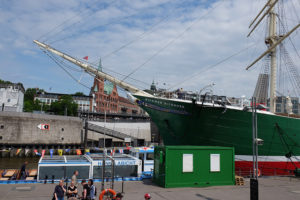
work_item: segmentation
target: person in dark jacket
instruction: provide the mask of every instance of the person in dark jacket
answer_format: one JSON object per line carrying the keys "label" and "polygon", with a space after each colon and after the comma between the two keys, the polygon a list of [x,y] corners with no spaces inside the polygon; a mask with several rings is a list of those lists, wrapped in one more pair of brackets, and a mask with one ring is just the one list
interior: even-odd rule
{"label": "person in dark jacket", "polygon": [[56,186],[54,192],[54,194],[55,200],[64,200],[64,195],[66,191],[66,189],[64,185],[64,181],[62,180],[60,180],[59,185]]}
{"label": "person in dark jacket", "polygon": [[82,180],[81,184],[83,188],[82,196],[81,199],[86,200],[89,198],[90,192],[90,188],[87,182],[85,181],[87,180]]}
{"label": "person in dark jacket", "polygon": [[20,179],[24,180],[25,179],[26,179],[28,173],[27,172],[26,167],[28,164],[28,163],[26,160],[22,166],[21,165],[20,174]]}

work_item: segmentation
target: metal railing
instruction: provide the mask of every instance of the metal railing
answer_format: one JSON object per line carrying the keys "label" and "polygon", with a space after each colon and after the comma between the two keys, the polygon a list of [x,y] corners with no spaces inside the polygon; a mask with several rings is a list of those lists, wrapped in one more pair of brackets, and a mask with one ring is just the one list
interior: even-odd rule
{"label": "metal railing", "polygon": [[[259,167],[258,168],[261,177],[262,176],[293,176],[295,175],[293,170],[278,168],[277,168]],[[239,176],[246,177],[253,177],[253,174],[255,174],[252,167],[236,167],[235,170],[235,174]]]}

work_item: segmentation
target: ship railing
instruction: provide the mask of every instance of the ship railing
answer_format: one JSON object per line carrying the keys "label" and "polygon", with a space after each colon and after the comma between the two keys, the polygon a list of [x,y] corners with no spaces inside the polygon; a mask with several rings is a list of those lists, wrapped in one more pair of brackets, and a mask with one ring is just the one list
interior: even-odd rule
{"label": "ship railing", "polygon": [[[257,168],[259,169],[261,176],[289,176],[294,175],[294,170],[279,168],[261,167]],[[235,172],[236,175],[244,177],[251,177],[253,176],[255,172],[252,167],[236,167]]]}

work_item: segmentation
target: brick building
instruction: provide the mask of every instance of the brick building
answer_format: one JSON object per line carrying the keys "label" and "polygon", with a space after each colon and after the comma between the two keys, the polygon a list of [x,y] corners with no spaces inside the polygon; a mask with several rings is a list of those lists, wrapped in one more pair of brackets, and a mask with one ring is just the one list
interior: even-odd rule
{"label": "brick building", "polygon": [[[118,93],[116,85],[97,76],[97,77],[94,78],[94,81],[93,85],[91,89],[90,96],[93,96],[93,100],[92,98],[90,105],[90,110],[94,112],[102,112],[113,113],[134,114],[144,114],[144,112],[141,108],[136,105],[132,103],[127,99],[118,95]],[[102,72],[101,62],[98,69],[98,70]]]}
{"label": "brick building", "polygon": [[[94,83],[91,89],[91,93],[94,98],[93,101],[95,102],[91,103],[91,109],[95,112],[105,112],[105,111],[109,113],[117,113],[118,111],[119,98],[117,89],[116,85],[113,84],[99,77],[95,77],[94,82]],[[93,109],[92,107],[93,105],[94,107]]]}
{"label": "brick building", "polygon": [[127,99],[123,97],[119,96],[119,100],[118,113],[131,114],[144,114],[143,110],[139,107],[131,102]]}

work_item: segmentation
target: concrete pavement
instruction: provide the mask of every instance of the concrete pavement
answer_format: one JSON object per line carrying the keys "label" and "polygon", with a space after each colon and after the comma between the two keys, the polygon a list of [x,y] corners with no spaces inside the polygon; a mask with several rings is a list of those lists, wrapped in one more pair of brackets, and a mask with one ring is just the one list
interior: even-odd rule
{"label": "concrete pavement", "polygon": [[[193,199],[198,200],[237,200],[250,199],[250,192],[249,179],[245,179],[245,186],[217,186],[201,188],[162,188],[155,185],[150,180],[131,182],[124,182],[124,200],[143,200],[144,193],[150,193],[152,197],[152,200],[189,200]],[[280,177],[264,177],[259,179],[259,199],[270,199],[274,200],[293,199],[300,199],[300,179],[296,178]],[[10,199],[23,200],[36,199],[47,200],[51,199],[54,190],[55,184],[13,184],[9,185],[0,185],[0,199]],[[121,182],[115,182],[115,189],[117,192],[121,192]],[[100,193],[101,183],[96,183],[98,194]],[[81,192],[81,185],[78,191]]]}

